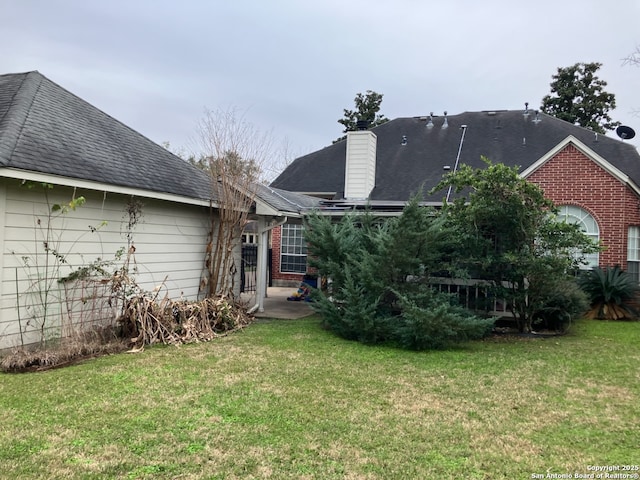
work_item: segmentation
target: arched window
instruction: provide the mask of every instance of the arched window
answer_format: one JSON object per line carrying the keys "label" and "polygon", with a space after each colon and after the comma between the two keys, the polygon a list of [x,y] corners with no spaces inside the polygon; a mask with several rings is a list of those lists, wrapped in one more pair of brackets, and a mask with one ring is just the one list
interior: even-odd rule
{"label": "arched window", "polygon": [[[564,205],[559,207],[559,218],[569,223],[578,224],[583,232],[595,241],[599,241],[599,227],[594,217],[587,211],[580,207],[572,205]],[[599,266],[599,254],[597,253],[587,254],[585,257],[587,264],[580,267],[587,269],[593,268]]]}

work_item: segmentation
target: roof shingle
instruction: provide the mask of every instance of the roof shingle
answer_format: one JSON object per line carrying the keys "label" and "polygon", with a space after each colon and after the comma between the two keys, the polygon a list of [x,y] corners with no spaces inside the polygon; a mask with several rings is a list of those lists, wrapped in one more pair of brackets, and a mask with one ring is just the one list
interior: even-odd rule
{"label": "roof shingle", "polygon": [[208,175],[137,132],[46,78],[38,71],[24,73],[0,75],[0,166],[13,168],[131,188],[178,195],[196,199],[207,200],[212,196]]}
{"label": "roof shingle", "polygon": [[[592,131],[542,113],[537,118],[533,110],[524,115],[524,110],[487,112],[467,112],[447,117],[448,128],[443,128],[444,117],[433,117],[433,127],[427,127],[428,117],[398,118],[371,129],[377,136],[376,184],[370,196],[370,201],[385,202],[407,201],[414,193],[427,192],[441,180],[447,166],[453,169],[460,149],[460,163],[483,168],[481,157],[486,155],[492,162],[520,167],[520,172],[533,164],[570,135],[576,138],[627,175],[640,187],[640,156],[634,146],[617,139],[602,135],[595,135]],[[299,158],[292,162],[270,186],[295,192],[318,193],[336,192],[336,198],[341,198],[344,188],[346,141],[343,140],[318,151]],[[442,192],[424,196],[425,201],[442,202]],[[464,140],[461,149],[462,125],[467,125]],[[407,145],[401,144],[404,135]]]}

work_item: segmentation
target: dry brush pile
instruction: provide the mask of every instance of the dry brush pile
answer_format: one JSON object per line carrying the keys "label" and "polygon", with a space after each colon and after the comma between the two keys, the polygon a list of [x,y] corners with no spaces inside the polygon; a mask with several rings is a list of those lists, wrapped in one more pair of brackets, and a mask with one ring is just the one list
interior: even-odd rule
{"label": "dry brush pile", "polygon": [[4,356],[0,362],[0,370],[6,372],[37,371],[69,365],[88,358],[127,351],[134,353],[143,351],[145,346],[156,344],[178,345],[188,343],[209,341],[243,328],[253,322],[253,317],[247,313],[244,306],[230,298],[223,296],[210,297],[199,301],[173,300],[167,294],[159,300],[160,292],[164,290],[164,282],[152,292],[143,291],[123,269],[109,278],[111,292],[109,302],[113,305],[121,305],[120,314],[114,323],[102,326],[94,325],[90,328],[74,330],[71,334],[38,348],[20,347]]}
{"label": "dry brush pile", "polygon": [[212,297],[199,301],[171,300],[167,295],[159,302],[155,296],[139,295],[127,300],[122,313],[118,320],[122,335],[130,340],[133,351],[139,351],[145,346],[159,343],[176,345],[186,343],[208,341],[242,328],[251,323],[252,318],[241,305],[224,296]]}

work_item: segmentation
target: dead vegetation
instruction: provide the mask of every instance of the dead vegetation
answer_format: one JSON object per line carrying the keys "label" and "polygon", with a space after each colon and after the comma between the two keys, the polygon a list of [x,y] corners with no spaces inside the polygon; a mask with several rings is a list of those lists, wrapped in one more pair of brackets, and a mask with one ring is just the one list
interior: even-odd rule
{"label": "dead vegetation", "polygon": [[39,371],[71,365],[89,358],[123,352],[128,349],[128,342],[118,336],[111,327],[96,329],[60,339],[53,345],[49,345],[45,348],[36,348],[20,347],[13,350],[1,359],[0,370],[7,373],[15,373],[33,371]]}
{"label": "dead vegetation", "polygon": [[118,321],[123,336],[129,339],[133,351],[139,351],[147,345],[160,344],[176,345],[186,343],[209,341],[215,338],[240,329],[251,323],[252,318],[243,307],[223,296],[214,297],[195,302],[182,301],[174,301],[167,297],[158,302],[155,298],[147,296],[137,296],[127,301],[123,312]]}
{"label": "dead vegetation", "polygon": [[55,344],[42,348],[30,349],[26,347],[16,348],[5,356],[0,363],[0,371],[11,373],[38,371],[70,365],[89,358],[123,352],[137,353],[143,351],[145,346],[154,344],[177,345],[189,343],[210,341],[243,328],[251,323],[253,319],[242,305],[235,303],[224,297],[208,298],[200,301],[172,300],[166,296],[160,301],[148,294],[141,294],[128,299],[115,327],[98,328],[58,340]]}

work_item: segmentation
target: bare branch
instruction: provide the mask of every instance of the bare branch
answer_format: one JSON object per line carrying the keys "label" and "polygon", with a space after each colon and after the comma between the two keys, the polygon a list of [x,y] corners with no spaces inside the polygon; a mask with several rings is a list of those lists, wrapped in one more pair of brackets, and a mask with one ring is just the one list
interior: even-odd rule
{"label": "bare branch", "polygon": [[265,164],[272,158],[273,144],[271,133],[260,131],[235,109],[219,110],[207,110],[199,124],[198,135],[201,157],[199,163],[210,174],[212,195],[217,204],[218,209],[212,209],[211,220],[205,263],[206,271],[201,283],[201,291],[209,297],[216,295],[233,296],[235,273],[239,268],[235,263],[234,253],[239,245],[240,234],[248,219],[248,215],[254,199],[257,183],[261,180]]}
{"label": "bare branch", "polygon": [[624,66],[629,65],[640,66],[640,44],[638,47],[637,45],[635,51],[631,53],[631,54],[623,59],[623,61],[622,65]]}

